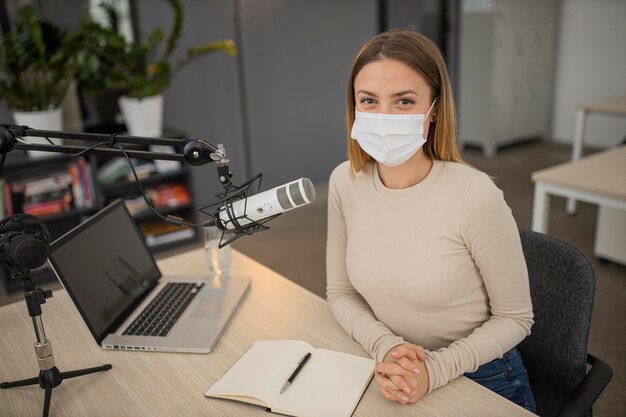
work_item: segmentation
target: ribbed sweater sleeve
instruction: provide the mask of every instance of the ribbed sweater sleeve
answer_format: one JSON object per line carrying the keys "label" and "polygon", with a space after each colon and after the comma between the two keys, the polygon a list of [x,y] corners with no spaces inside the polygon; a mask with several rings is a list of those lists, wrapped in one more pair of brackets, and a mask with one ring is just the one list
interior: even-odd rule
{"label": "ribbed sweater sleeve", "polygon": [[503,197],[502,191],[498,189],[486,174],[476,174],[470,184],[465,195],[459,227],[459,231],[482,277],[488,297],[491,315],[488,320],[466,337],[453,342],[449,346],[427,353],[426,367],[429,375],[429,392],[446,384],[464,373],[475,371],[479,366],[499,357],[515,346],[527,336],[533,323],[533,315],[529,289],[527,268],[524,259],[518,230],[510,210]]}
{"label": "ribbed sweater sleeve", "polygon": [[352,338],[359,342],[377,362],[382,362],[386,353],[392,348],[406,342],[403,338],[394,335],[384,324],[377,320],[368,304],[352,285],[348,277],[346,266],[346,253],[347,239],[346,226],[337,184],[337,177],[338,171],[336,170],[331,177],[329,184],[328,207],[328,229],[326,254],[327,266],[327,298],[331,309],[340,324]]}

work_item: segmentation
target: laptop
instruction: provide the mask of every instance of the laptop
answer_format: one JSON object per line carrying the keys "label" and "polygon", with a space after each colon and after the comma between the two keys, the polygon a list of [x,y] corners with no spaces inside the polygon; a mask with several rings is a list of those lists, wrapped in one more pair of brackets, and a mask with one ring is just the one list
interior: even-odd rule
{"label": "laptop", "polygon": [[75,304],[97,343],[105,349],[206,353],[210,352],[250,285],[250,277],[209,275],[200,280],[196,277],[163,277],[140,232],[121,199],[118,199],[52,243],[50,247],[49,263]]}

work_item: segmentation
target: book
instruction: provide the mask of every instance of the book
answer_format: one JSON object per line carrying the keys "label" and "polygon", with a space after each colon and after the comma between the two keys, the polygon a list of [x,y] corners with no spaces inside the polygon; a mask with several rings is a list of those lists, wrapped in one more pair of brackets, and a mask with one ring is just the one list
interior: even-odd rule
{"label": "book", "polygon": [[188,226],[178,226],[164,221],[160,219],[155,221],[145,222],[139,223],[139,227],[142,232],[145,236],[149,235],[155,237],[188,228]]}
{"label": "book", "polygon": [[6,208],[5,212],[6,216],[9,216],[13,214],[12,194],[11,185],[9,182],[5,182],[4,185],[4,194],[5,208]]}
{"label": "book", "polygon": [[0,219],[4,218],[6,215],[6,207],[5,203],[4,186],[5,182],[3,178],[0,178]]}
{"label": "book", "polygon": [[88,169],[84,158],[81,157],[77,159],[78,167],[78,176],[82,190],[83,199],[83,205],[90,208],[93,204],[92,198],[92,194],[90,180],[87,173]]}
{"label": "book", "polygon": [[36,216],[42,216],[61,213],[69,210],[69,203],[64,199],[60,199],[56,200],[52,200],[43,202],[35,203],[28,203],[23,206],[24,213],[29,214]]}
{"label": "book", "polygon": [[72,183],[71,187],[72,191],[72,194],[74,198],[74,206],[77,208],[82,208],[84,204],[84,198],[82,192],[82,188],[79,180],[78,171],[78,166],[75,164],[70,164],[68,167],[68,171],[72,177]]}
{"label": "book", "polygon": [[168,208],[182,206],[191,203],[191,195],[187,187],[180,183],[175,182],[158,185],[151,187],[146,190],[146,194],[153,204],[158,208]]}
{"label": "book", "polygon": [[60,173],[48,176],[47,178],[34,179],[23,183],[23,192],[25,197],[36,195],[59,190],[63,190],[72,185],[72,176],[66,172],[60,172]]}
{"label": "book", "polygon": [[104,185],[112,183],[120,179],[125,177],[131,170],[127,160],[121,157],[119,158],[112,158],[102,164],[98,169],[97,178],[98,176],[98,181]]}
{"label": "book", "polygon": [[124,199],[124,202],[131,216],[135,216],[139,214],[148,210],[149,209],[143,197],[144,196],[138,196],[134,198]]}
{"label": "book", "polygon": [[4,197],[7,213],[20,212],[36,215],[50,215],[93,206],[95,195],[93,179],[90,175],[90,165],[83,157],[79,157],[33,176],[15,179],[9,182],[5,180],[4,191]]}
{"label": "book", "polygon": [[[177,170],[181,168],[182,164],[180,161],[164,160],[155,160],[154,163],[158,172],[161,173]],[[149,149],[151,152],[164,153],[176,153],[175,149],[171,146],[157,145],[150,145]]]}
{"label": "book", "polygon": [[[293,340],[274,340],[255,342],[230,369],[208,389],[204,396],[238,401],[265,407],[267,411],[299,417],[350,417],[354,411],[373,376],[375,361],[371,359],[326,349],[316,349],[306,342]],[[281,395],[281,390],[307,352],[312,355],[288,388]]]}
{"label": "book", "polygon": [[158,245],[179,241],[185,239],[189,239],[195,236],[195,232],[194,229],[188,228],[184,228],[179,230],[166,233],[158,235],[145,235],[145,239],[147,247],[152,247]]}

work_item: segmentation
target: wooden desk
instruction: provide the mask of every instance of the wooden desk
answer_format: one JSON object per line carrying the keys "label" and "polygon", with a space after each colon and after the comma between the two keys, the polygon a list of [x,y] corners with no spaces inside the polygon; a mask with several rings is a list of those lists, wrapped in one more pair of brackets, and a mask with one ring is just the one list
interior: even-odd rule
{"label": "wooden desk", "polygon": [[[620,116],[626,116],[626,95],[616,97],[608,98],[588,103],[578,104],[577,108],[571,160],[576,161],[580,159],[582,155],[582,149],[584,140],[587,116],[593,113],[600,114],[604,114]],[[567,213],[574,214],[576,210],[576,200],[573,198],[569,198],[567,204]]]}
{"label": "wooden desk", "polygon": [[[532,173],[532,179],[535,184],[532,223],[532,230],[546,234],[548,229],[549,203],[549,195],[556,195],[597,204],[604,208],[626,210],[626,145],[611,149],[593,154],[577,161],[565,163]],[[626,262],[626,252],[621,257],[617,254],[615,260],[619,262]],[[596,254],[600,255],[596,246]],[[596,233],[596,243],[598,237]]]}
{"label": "wooden desk", "polygon": [[[211,354],[187,354],[144,352],[106,351],[97,346],[65,291],[59,290],[43,307],[43,320],[54,351],[57,366],[63,371],[112,363],[113,370],[67,380],[53,390],[50,416],[269,416],[262,408],[230,401],[205,398],[203,394],[240,356],[254,341],[265,339],[301,339],[316,346],[367,356],[365,351],[340,328],[324,300],[249,258],[233,251],[233,274],[252,276],[252,287]],[[534,416],[527,411],[464,377],[460,378],[428,395],[416,404],[405,406],[385,400],[372,382],[355,412],[354,416]],[[32,323],[23,301],[0,308],[0,380],[5,381],[35,376],[38,372],[33,344],[35,339]],[[35,386],[0,390],[0,416],[41,416],[43,390]],[[204,254],[201,249],[160,261],[159,266],[164,274],[203,274],[206,270]]]}

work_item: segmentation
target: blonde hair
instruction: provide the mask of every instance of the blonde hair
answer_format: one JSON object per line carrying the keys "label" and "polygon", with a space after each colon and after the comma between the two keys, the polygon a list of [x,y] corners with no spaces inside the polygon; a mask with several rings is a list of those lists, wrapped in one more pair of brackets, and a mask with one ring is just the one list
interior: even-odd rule
{"label": "blonde hair", "polygon": [[431,101],[437,98],[431,114],[436,115],[429,131],[427,141],[423,148],[427,156],[434,159],[464,163],[457,145],[456,118],[453,95],[446,65],[440,50],[430,39],[419,33],[410,30],[398,29],[392,29],[376,36],[364,44],[353,61],[348,83],[346,116],[348,137],[348,155],[353,173],[361,171],[366,164],[373,160],[358,144],[350,135],[354,121],[355,101],[354,81],[360,70],[366,65],[373,62],[383,60],[395,60],[405,63],[421,75],[429,85],[432,94]]}

